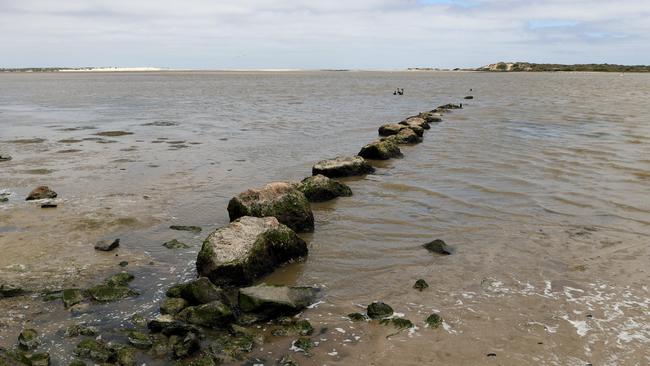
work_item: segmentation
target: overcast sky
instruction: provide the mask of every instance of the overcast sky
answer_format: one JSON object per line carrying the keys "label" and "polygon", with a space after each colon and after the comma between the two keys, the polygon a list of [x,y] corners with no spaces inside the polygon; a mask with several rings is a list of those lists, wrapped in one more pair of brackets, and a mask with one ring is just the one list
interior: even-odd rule
{"label": "overcast sky", "polygon": [[323,68],[390,69],[412,67],[472,67],[500,61],[530,61],[534,62],[650,64],[650,0],[182,0],[0,0],[0,67],[67,66],[150,66],[178,68]]}

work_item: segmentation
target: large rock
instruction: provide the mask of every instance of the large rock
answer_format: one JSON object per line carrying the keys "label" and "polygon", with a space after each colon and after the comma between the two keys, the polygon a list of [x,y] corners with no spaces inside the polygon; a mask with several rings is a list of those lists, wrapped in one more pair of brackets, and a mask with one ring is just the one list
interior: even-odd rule
{"label": "large rock", "polygon": [[418,117],[422,118],[428,123],[435,123],[442,122],[442,115],[439,113],[435,112],[435,110],[424,112],[423,112],[418,115]]}
{"label": "large rock", "polygon": [[240,289],[239,294],[239,305],[242,312],[254,313],[268,319],[283,316],[290,316],[296,314],[315,302],[320,291],[318,288],[306,287],[291,287],[267,285],[264,284]]}
{"label": "large rock", "polygon": [[364,146],[360,151],[358,155],[366,159],[383,160],[402,157],[403,155],[400,150],[398,145],[392,141],[388,140],[378,140]]}
{"label": "large rock", "polygon": [[207,277],[215,284],[221,286],[243,286],[248,285],[287,261],[307,255],[308,251],[306,243],[300,238],[288,227],[282,224],[274,217],[257,218],[257,217],[244,216],[226,226],[215,231],[206,238],[198,255],[196,264],[199,275]]}
{"label": "large rock", "polygon": [[430,125],[429,124],[424,118],[419,118],[421,117],[413,116],[415,117],[410,117],[399,123],[400,124],[410,127],[415,128],[430,129]]}
{"label": "large rock", "polygon": [[27,200],[52,199],[57,197],[57,193],[50,189],[49,187],[45,186],[39,186],[30,192],[26,199]]}
{"label": "large rock", "polygon": [[346,197],[352,195],[352,191],[347,185],[319,174],[304,179],[297,187],[307,198],[311,202],[321,202],[333,199],[337,197]]}
{"label": "large rock", "polygon": [[312,171],[312,175],[316,175],[320,174],[331,178],[362,175],[373,173],[375,170],[365,159],[359,156],[353,156],[351,157],[337,157],[333,159],[320,161],[313,166]]}
{"label": "large rock", "polygon": [[179,296],[192,305],[206,304],[207,303],[218,300],[224,300],[225,296],[223,290],[214,285],[207,277],[201,277],[195,280],[179,285]]}
{"label": "large rock", "polygon": [[406,129],[410,129],[418,136],[422,137],[425,129],[415,124],[408,125],[396,123],[394,124],[388,124],[380,126],[379,131],[379,136],[388,136],[395,135],[401,132]]}
{"label": "large rock", "polygon": [[205,304],[186,308],[179,313],[178,317],[189,323],[206,327],[222,327],[230,323],[235,319],[232,310],[227,305],[218,300]]}
{"label": "large rock", "polygon": [[422,142],[422,138],[415,133],[413,129],[409,128],[403,128],[398,134],[389,136],[387,137],[383,137],[382,140],[387,140],[399,145],[410,144],[416,144]]}
{"label": "large rock", "polygon": [[230,220],[233,221],[243,216],[266,217],[272,216],[278,219],[282,223],[299,232],[309,232],[314,230],[314,219],[309,202],[303,193],[296,188],[293,184],[285,182],[274,182],[267,185],[260,189],[251,189],[241,193],[237,196],[231,199],[228,205],[228,209]]}

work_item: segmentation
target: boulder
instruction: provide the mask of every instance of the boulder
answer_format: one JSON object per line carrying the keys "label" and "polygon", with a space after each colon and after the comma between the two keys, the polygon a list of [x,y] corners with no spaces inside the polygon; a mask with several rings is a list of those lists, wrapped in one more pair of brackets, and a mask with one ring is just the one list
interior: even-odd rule
{"label": "boulder", "polygon": [[439,314],[434,313],[427,317],[425,321],[427,325],[431,328],[435,328],[439,327],[442,323],[442,319]]}
{"label": "boulder", "polygon": [[432,241],[423,245],[423,247],[429,251],[430,252],[445,255],[449,255],[451,254],[451,250],[443,240],[439,239],[436,239]]}
{"label": "boulder", "polygon": [[57,193],[50,189],[49,187],[45,186],[39,186],[30,192],[26,199],[27,200],[52,199],[57,197]]}
{"label": "boulder", "polygon": [[261,284],[256,286],[241,288],[239,292],[239,305],[242,312],[255,313],[267,319],[276,318],[280,316],[290,316],[296,314],[315,302],[320,290],[312,287],[296,287],[278,286]]}
{"label": "boulder", "polygon": [[410,127],[415,128],[430,129],[430,126],[428,122],[423,118],[415,116],[407,118],[403,121],[400,122],[400,124]]}
{"label": "boulder", "polygon": [[337,157],[333,159],[325,160],[320,161],[313,166],[312,171],[312,175],[316,175],[320,174],[331,178],[362,175],[373,173],[375,170],[365,159],[359,156],[354,156],[350,157]]}
{"label": "boulder", "polygon": [[415,289],[422,291],[429,287],[428,283],[423,279],[418,279],[415,283],[413,287]]}
{"label": "boulder", "polygon": [[103,240],[98,241],[95,245],[94,247],[96,250],[103,251],[111,251],[119,247],[120,243],[120,238],[116,239],[111,242]]}
{"label": "boulder", "polygon": [[397,124],[390,124],[384,125],[379,128],[379,136],[389,136],[396,135],[402,131],[406,129],[411,129],[415,134],[419,136],[423,136],[424,130],[421,126],[414,124],[409,125],[396,123]]}
{"label": "boulder", "polygon": [[428,123],[437,123],[442,122],[442,116],[441,114],[434,111],[426,111],[428,112],[423,112],[418,115],[418,117],[422,118]]}
{"label": "boulder", "polygon": [[260,189],[251,189],[241,193],[237,196],[231,199],[228,205],[228,209],[230,220],[233,221],[243,216],[266,217],[275,217],[283,224],[298,232],[310,232],[314,230],[314,219],[309,202],[303,193],[294,186],[296,185],[285,182],[274,182],[267,185]]}
{"label": "boulder", "polygon": [[97,362],[105,363],[113,361],[116,357],[116,353],[111,349],[104,342],[94,339],[84,339],[77,345],[74,351],[74,354],[80,357],[90,359]]}
{"label": "boulder", "polygon": [[267,217],[261,218],[244,216],[217,230],[207,237],[198,255],[196,264],[199,275],[208,277],[212,283],[221,286],[242,286],[249,285],[253,282],[282,264],[291,260],[307,255],[308,251],[306,243],[289,228],[281,223],[274,217]]}
{"label": "boulder", "polygon": [[29,357],[29,365],[32,366],[49,366],[51,361],[50,360],[50,354],[48,353],[43,352],[39,352],[37,353],[32,353]]}
{"label": "boulder", "polygon": [[160,311],[162,315],[166,314],[175,315],[177,314],[189,305],[189,304],[185,299],[181,298],[168,298],[164,300],[160,306]]}
{"label": "boulder", "polygon": [[422,138],[416,134],[412,128],[403,128],[398,134],[389,136],[387,137],[383,137],[382,140],[387,140],[399,145],[414,144],[422,142]]}
{"label": "boulder", "polygon": [[364,146],[360,151],[358,155],[366,159],[383,160],[402,157],[403,155],[397,144],[390,140],[378,140]]}
{"label": "boulder", "polygon": [[307,198],[311,202],[321,202],[330,200],[339,197],[346,197],[352,195],[352,191],[347,185],[319,174],[306,178],[299,183],[297,187]]}
{"label": "boulder", "polygon": [[136,356],[134,348],[125,346],[121,346],[116,348],[116,361],[119,366],[137,366],[137,361]]}
{"label": "boulder", "polygon": [[380,319],[388,317],[394,314],[393,308],[388,305],[382,302],[374,302],[367,306],[367,314],[369,318],[374,319]]}
{"label": "boulder", "polygon": [[64,335],[67,337],[74,337],[82,335],[87,336],[96,336],[98,332],[97,328],[91,326],[87,326],[82,323],[77,324],[73,324],[67,327]]}
{"label": "boulder", "polygon": [[223,301],[225,297],[223,290],[214,285],[207,277],[202,277],[180,285],[180,297],[187,301],[190,305],[196,305],[205,304],[217,300]]}

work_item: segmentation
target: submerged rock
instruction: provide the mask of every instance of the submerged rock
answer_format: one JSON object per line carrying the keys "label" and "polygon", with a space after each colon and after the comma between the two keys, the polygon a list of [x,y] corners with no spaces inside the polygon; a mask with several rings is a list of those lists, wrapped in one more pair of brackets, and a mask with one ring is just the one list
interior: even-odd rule
{"label": "submerged rock", "polygon": [[325,160],[320,161],[313,166],[312,171],[312,175],[316,175],[320,174],[331,178],[362,175],[373,173],[375,170],[365,159],[359,156],[353,156],[351,157],[337,157],[333,159]]}
{"label": "submerged rock", "polygon": [[176,239],[173,239],[164,243],[163,242],[163,246],[169,249],[183,249],[190,248],[191,246],[182,242],[181,242]]}
{"label": "submerged rock", "polygon": [[430,315],[429,315],[425,321],[428,326],[432,328],[438,328],[442,323],[442,319],[439,314],[434,313]]}
{"label": "submerged rock", "polygon": [[315,345],[309,337],[300,337],[292,343],[292,348],[296,350],[297,351],[302,352],[306,354],[308,354],[311,349]]}
{"label": "submerged rock", "polygon": [[311,202],[321,202],[333,199],[337,197],[346,197],[352,195],[352,190],[346,185],[320,174],[303,179],[299,185],[298,183],[298,188],[307,198]]}
{"label": "submerged rock", "polygon": [[398,158],[403,156],[397,144],[390,140],[378,140],[364,146],[360,151],[358,155],[366,159],[385,160],[393,158]]}
{"label": "submerged rock", "polygon": [[415,289],[422,291],[430,286],[428,284],[424,279],[418,279],[415,283],[413,287]]}
{"label": "submerged rock", "polygon": [[18,340],[19,346],[23,349],[27,350],[31,350],[37,348],[40,343],[39,337],[38,336],[38,332],[34,329],[24,329],[19,335]]}
{"label": "submerged rock", "polygon": [[136,366],[137,362],[135,353],[135,349],[127,346],[121,346],[116,348],[116,361],[119,366]]}
{"label": "submerged rock", "polygon": [[202,231],[202,228],[198,226],[194,226],[176,225],[171,225],[169,228],[173,230],[182,231],[188,231],[196,233],[198,233]]}
{"label": "submerged rock", "polygon": [[177,359],[184,358],[190,356],[195,353],[200,349],[200,343],[198,337],[195,333],[188,333],[183,336],[177,335],[173,335],[169,337],[169,342],[173,357]]}
{"label": "submerged rock", "polygon": [[256,343],[255,338],[249,334],[237,333],[232,335],[228,334],[217,338],[209,345],[209,352],[213,357],[227,362],[231,362],[236,360],[240,361],[244,359],[245,355],[252,351]]}
{"label": "submerged rock", "polygon": [[362,314],[358,312],[354,313],[351,313],[347,315],[350,320],[355,321],[362,321],[366,320],[366,317]]}
{"label": "submerged rock", "polygon": [[86,326],[85,324],[74,324],[69,326],[66,330],[64,334],[67,337],[76,337],[81,335],[88,336],[94,336],[98,334],[98,329],[94,327],[90,326]]}
{"label": "submerged rock", "polygon": [[241,311],[245,312],[254,313],[268,319],[283,316],[290,316],[296,314],[315,302],[320,290],[312,287],[292,287],[268,285],[264,284],[240,289],[239,294],[239,304]]}
{"label": "submerged rock", "polygon": [[298,232],[310,232],[314,230],[314,219],[309,202],[303,193],[299,190],[293,184],[285,182],[274,182],[267,185],[260,189],[250,189],[231,199],[228,205],[228,209],[230,220],[233,221],[243,216],[266,217],[275,217],[283,224]]}
{"label": "submerged rock", "polygon": [[95,245],[94,247],[96,250],[103,251],[111,251],[119,247],[120,243],[120,239],[119,238],[110,242],[103,240],[98,241]]}
{"label": "submerged rock", "polygon": [[437,113],[442,113],[446,112],[450,110],[457,109],[463,109],[462,104],[457,104],[447,103],[449,104],[442,105],[433,110],[432,112]]}
{"label": "submerged rock", "polygon": [[142,332],[134,331],[130,331],[127,336],[129,344],[137,348],[142,349],[146,349],[150,348],[153,344],[151,337],[147,334]]}
{"label": "submerged rock", "polygon": [[215,231],[207,237],[198,255],[196,264],[199,275],[208,277],[212,283],[222,286],[235,286],[248,285],[262,276],[272,271],[277,267],[286,262],[307,255],[308,251],[306,243],[289,228],[281,223],[274,217],[257,218],[257,217],[244,216],[226,226]]}
{"label": "submerged rock", "polygon": [[382,302],[374,302],[367,306],[367,314],[369,318],[374,319],[380,319],[388,317],[394,314],[393,308],[388,305]]}
{"label": "submerged rock", "polygon": [[443,255],[449,255],[451,254],[451,250],[444,241],[440,239],[436,239],[436,240],[430,242],[423,245],[424,248],[433,253],[435,253]]}
{"label": "submerged rock", "polygon": [[466,96],[463,98],[467,100],[474,99],[474,97],[470,95]]}
{"label": "submerged rock", "polygon": [[30,192],[26,199],[27,200],[53,199],[57,197],[57,193],[50,189],[49,187],[45,186],[39,186]]}
{"label": "submerged rock", "polygon": [[8,155],[4,155],[0,154],[0,162],[12,160],[12,156]]}
{"label": "submerged rock", "polygon": [[128,135],[132,135],[133,134],[132,132],[122,131],[105,131],[101,132],[95,133],[95,135],[99,136],[116,137]]}
{"label": "submerged rock", "polygon": [[385,325],[392,325],[397,328],[400,329],[405,329],[413,327],[414,325],[410,320],[402,318],[385,318],[381,320],[380,319],[380,324]]}
{"label": "submerged rock", "polygon": [[274,322],[279,326],[274,329],[270,332],[274,336],[305,336],[312,335],[314,331],[314,328],[308,320],[297,320],[293,318],[287,318],[280,318]]}
{"label": "submerged rock", "polygon": [[121,272],[119,273],[114,275],[106,279],[106,284],[110,286],[125,286],[129,283],[135,279],[134,275],[130,273],[126,272]]}
{"label": "submerged rock", "polygon": [[79,289],[64,289],[62,293],[62,300],[66,309],[72,306],[82,302],[86,297],[83,290]]}
{"label": "submerged rock", "polygon": [[206,304],[186,308],[179,313],[178,317],[188,322],[189,323],[206,327],[222,327],[228,324],[234,320],[234,316],[232,310],[227,305],[220,301],[216,300]]}
{"label": "submerged rock", "polygon": [[88,289],[87,292],[93,300],[100,302],[108,302],[122,299],[130,297],[139,295],[137,292],[125,286],[113,286],[105,284],[101,284]]}

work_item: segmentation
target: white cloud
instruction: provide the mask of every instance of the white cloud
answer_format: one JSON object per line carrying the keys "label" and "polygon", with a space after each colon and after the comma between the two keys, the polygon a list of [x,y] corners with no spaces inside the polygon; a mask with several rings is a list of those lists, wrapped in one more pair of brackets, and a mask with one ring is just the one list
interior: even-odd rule
{"label": "white cloud", "polygon": [[475,66],[501,60],[526,60],[542,62],[594,62],[641,63],[650,59],[650,1],[558,0],[437,0],[332,0],[328,1],[248,0],[209,1],[205,0],[172,1],[168,0],[57,1],[45,0],[0,0],[0,46],[3,51],[0,66],[95,65],[144,65],[205,68],[284,67],[315,68],[396,68],[412,66]]}

